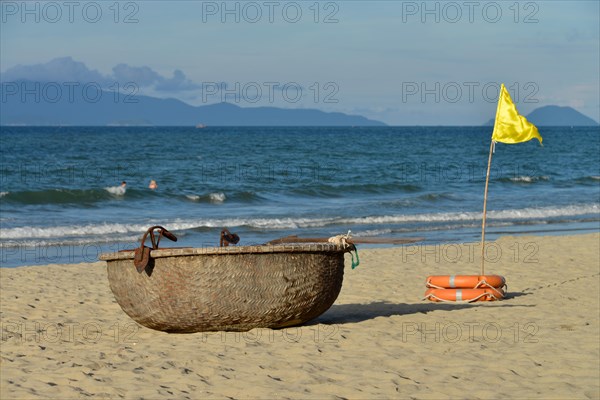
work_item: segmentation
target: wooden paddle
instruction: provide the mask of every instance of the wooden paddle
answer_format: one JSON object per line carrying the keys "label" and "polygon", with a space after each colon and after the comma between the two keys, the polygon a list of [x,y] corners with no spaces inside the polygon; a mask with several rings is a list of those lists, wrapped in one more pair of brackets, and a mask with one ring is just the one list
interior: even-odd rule
{"label": "wooden paddle", "polygon": [[[348,243],[355,244],[395,244],[393,245],[408,244],[418,242],[423,240],[426,238],[388,238],[366,237],[351,237],[347,241]],[[288,243],[309,243],[328,242],[329,238],[301,238],[295,235],[288,236],[273,240],[266,244],[270,245]]]}

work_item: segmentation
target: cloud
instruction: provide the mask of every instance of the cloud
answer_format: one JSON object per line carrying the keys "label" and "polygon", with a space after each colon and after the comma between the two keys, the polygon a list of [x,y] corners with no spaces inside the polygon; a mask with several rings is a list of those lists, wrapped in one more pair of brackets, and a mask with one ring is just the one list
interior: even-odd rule
{"label": "cloud", "polygon": [[133,82],[139,86],[151,86],[163,79],[159,74],[147,66],[139,67],[134,67],[121,63],[112,68],[114,79],[118,82],[126,83],[127,82]]}
{"label": "cloud", "polygon": [[84,63],[75,61],[70,57],[56,58],[44,64],[24,65],[18,65],[8,69],[2,74],[2,82],[22,80],[45,82],[96,82],[103,85],[108,83],[107,77],[104,76],[96,70],[90,70]]}
{"label": "cloud", "polygon": [[182,70],[176,69],[171,77],[166,77],[161,75],[148,66],[133,66],[123,63],[118,64],[112,68],[112,74],[104,75],[96,70],[89,69],[83,62],[76,61],[71,57],[60,57],[45,63],[30,65],[18,65],[8,69],[0,75],[0,82],[12,82],[20,80],[25,80],[43,82],[78,82],[82,84],[97,83],[101,86],[107,88],[117,83],[122,86],[131,82],[141,88],[146,88],[166,92],[179,92],[199,89],[201,86],[188,79]]}
{"label": "cloud", "polygon": [[162,78],[161,82],[156,86],[156,90],[161,91],[171,91],[171,92],[192,90],[199,89],[201,86],[194,83],[190,80],[186,78],[185,74],[180,70],[176,69],[173,74],[173,77],[169,79]]}

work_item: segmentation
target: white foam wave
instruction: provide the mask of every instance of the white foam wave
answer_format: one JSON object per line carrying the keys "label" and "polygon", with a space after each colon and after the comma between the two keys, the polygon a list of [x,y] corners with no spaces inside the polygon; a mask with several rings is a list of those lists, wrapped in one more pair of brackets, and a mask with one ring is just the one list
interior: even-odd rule
{"label": "white foam wave", "polygon": [[[185,220],[178,219],[171,221],[166,221],[161,224],[174,232],[184,230],[202,228],[213,228],[245,226],[256,229],[274,229],[316,228],[331,225],[384,225],[388,224],[475,221],[480,220],[482,216],[481,212],[455,212],[453,213],[433,213],[405,215],[371,216],[366,217],[346,218],[335,217],[325,218],[236,218]],[[139,235],[147,229],[149,223],[131,225],[114,223],[106,224],[84,225],[49,227],[25,227],[9,228],[0,230],[0,240],[30,239],[37,238],[42,239],[67,237],[72,238],[86,238],[92,236],[100,236],[113,237],[117,235]],[[600,214],[600,204],[587,204],[562,207],[530,208],[495,211],[488,212],[488,219],[493,220],[520,220],[575,216],[590,214]]]}
{"label": "white foam wave", "polygon": [[5,191],[1,192],[0,193],[0,198],[5,196],[9,194],[11,192]]}
{"label": "white foam wave", "polygon": [[108,187],[104,188],[105,190],[114,195],[121,196],[123,196],[126,192],[126,187],[120,186],[114,186],[112,187]]}
{"label": "white foam wave", "polygon": [[[224,193],[220,192],[215,192],[217,193],[211,193],[208,195],[208,199],[209,199],[211,203],[222,203],[226,200],[226,196]],[[200,201],[202,197],[199,195],[186,195],[186,198],[190,200],[195,202]]]}
{"label": "white foam wave", "polygon": [[384,235],[392,233],[392,229],[376,229],[372,230],[368,230],[355,232],[352,232],[352,235],[358,237],[372,237]]}
{"label": "white foam wave", "polygon": [[574,216],[590,214],[596,214],[600,213],[600,203],[595,204],[575,205],[560,207],[530,208],[521,209],[494,211],[491,212],[492,219],[520,219],[543,218],[548,218],[566,216]]}
{"label": "white foam wave", "polygon": [[526,176],[517,176],[509,179],[513,182],[530,183],[538,181],[548,181],[550,178],[547,176],[540,176],[536,177]]}
{"label": "white foam wave", "polygon": [[139,225],[111,224],[99,224],[95,225],[79,225],[69,226],[47,227],[22,227],[2,229],[0,232],[0,239],[4,240],[17,239],[42,238],[52,238],[69,237],[73,238],[80,237],[86,237],[91,235],[98,236],[112,236],[122,234],[128,234],[144,232],[149,224]]}
{"label": "white foam wave", "polygon": [[225,201],[226,197],[224,193],[220,192],[216,193],[210,193],[209,196],[211,202],[214,203],[222,203]]}
{"label": "white foam wave", "polygon": [[[493,211],[488,212],[488,219],[513,219],[520,220],[525,219],[548,218],[566,216],[574,216],[600,213],[600,204],[590,204],[586,205],[576,205],[561,207],[531,208],[507,210]],[[413,222],[445,222],[460,221],[479,220],[483,217],[481,212],[463,212],[461,213],[447,213],[425,214],[385,216],[352,218],[341,220],[340,223],[373,224],[400,223]]]}

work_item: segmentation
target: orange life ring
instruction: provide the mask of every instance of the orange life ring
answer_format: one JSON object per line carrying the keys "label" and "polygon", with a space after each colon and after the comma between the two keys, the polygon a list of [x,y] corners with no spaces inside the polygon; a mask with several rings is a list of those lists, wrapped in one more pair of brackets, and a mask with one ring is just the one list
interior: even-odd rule
{"label": "orange life ring", "polygon": [[461,301],[465,302],[486,301],[491,301],[500,300],[505,297],[505,292],[499,288],[468,289],[441,289],[429,288],[425,293],[425,299],[437,302],[448,302]]}
{"label": "orange life ring", "polygon": [[427,288],[433,288],[440,289],[444,288],[457,289],[466,289],[491,288],[501,288],[505,286],[506,282],[504,277],[497,275],[447,275],[443,276],[431,276],[427,277],[426,284]]}

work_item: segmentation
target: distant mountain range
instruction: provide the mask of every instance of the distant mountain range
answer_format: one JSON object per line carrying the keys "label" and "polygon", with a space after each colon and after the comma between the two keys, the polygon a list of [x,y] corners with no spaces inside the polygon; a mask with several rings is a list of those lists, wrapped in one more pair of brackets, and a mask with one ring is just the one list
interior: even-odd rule
{"label": "distant mountain range", "polygon": [[[0,125],[97,126],[305,126],[385,126],[385,123],[357,115],[352,115],[336,112],[326,112],[315,109],[292,109],[272,107],[242,107],[229,103],[221,103],[199,106],[193,106],[176,99],[163,99],[139,95],[126,95],[118,92],[102,91],[92,88],[86,91],[80,86],[70,88],[65,85],[28,81],[17,81],[0,83]],[[539,107],[526,116],[528,120],[538,126],[598,126],[597,122],[570,107],[551,106]],[[493,119],[483,125],[493,125]]]}
{"label": "distant mountain range", "polygon": [[21,81],[0,84],[2,99],[0,110],[0,125],[46,125],[105,126],[109,125],[132,126],[152,125],[157,126],[194,126],[198,125],[213,126],[383,126],[387,124],[360,116],[334,112],[326,112],[315,109],[290,109],[271,107],[242,107],[229,103],[221,103],[199,106],[193,106],[176,99],[162,99],[145,96],[135,96],[106,91],[100,91],[92,87],[87,92],[80,86],[73,88],[62,85],[45,85],[41,82]]}
{"label": "distant mountain range", "polygon": [[[538,108],[534,110],[526,116],[527,120],[537,126],[599,126],[598,122],[597,122],[574,109],[570,107],[564,107],[551,105]],[[484,126],[494,126],[494,119],[490,119]]]}

